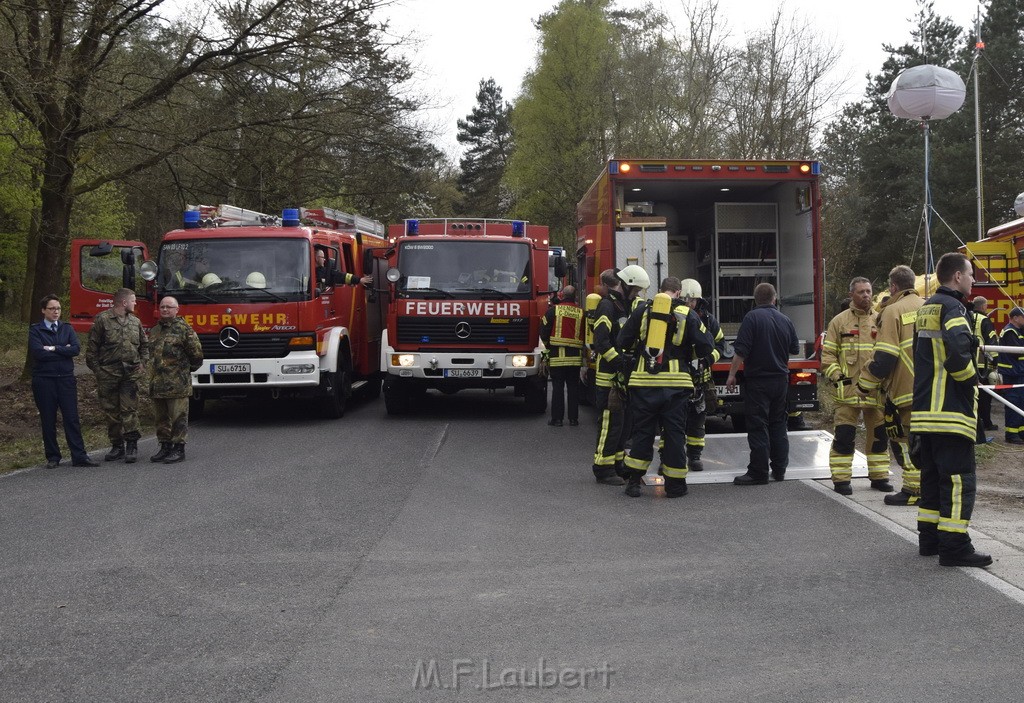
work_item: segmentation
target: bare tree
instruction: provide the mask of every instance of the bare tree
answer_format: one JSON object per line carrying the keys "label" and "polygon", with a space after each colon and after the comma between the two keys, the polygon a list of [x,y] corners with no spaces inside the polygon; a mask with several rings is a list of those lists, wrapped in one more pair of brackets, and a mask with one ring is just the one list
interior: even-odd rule
{"label": "bare tree", "polygon": [[[40,200],[39,235],[30,253],[31,301],[60,288],[70,234],[69,221],[75,198],[111,182],[120,181],[200,145],[237,154],[247,129],[296,127],[341,111],[368,114],[381,94],[409,76],[404,62],[391,60],[372,13],[387,0],[269,0],[258,4],[243,0],[213,0],[175,18],[160,13],[165,0],[5,0],[0,5],[0,92],[38,134],[38,141],[27,145],[38,165]],[[377,119],[393,119],[386,110]]]}

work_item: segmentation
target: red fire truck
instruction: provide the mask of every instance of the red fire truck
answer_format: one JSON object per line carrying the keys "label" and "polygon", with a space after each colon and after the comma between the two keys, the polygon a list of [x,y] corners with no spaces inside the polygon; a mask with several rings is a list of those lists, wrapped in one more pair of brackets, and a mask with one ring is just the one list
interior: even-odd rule
{"label": "red fire truck", "polygon": [[[78,331],[88,331],[96,314],[112,305],[112,292],[123,286],[137,290],[136,313],[147,328],[158,321],[157,302],[163,295],[173,295],[180,303],[180,315],[192,325],[203,344],[204,365],[192,375],[192,412],[202,412],[204,400],[219,398],[316,398],[325,416],[342,417],[349,397],[359,389],[372,396],[381,392],[380,343],[383,315],[380,300],[361,286],[344,285],[372,262],[371,250],[387,246],[382,223],[327,208],[285,210],[281,218],[228,205],[195,207],[185,211],[185,226],[163,236],[156,262],[150,261],[144,243],[127,241],[77,240],[73,243],[71,269],[71,320]],[[326,265],[317,269],[316,253],[325,253]]]}
{"label": "red fire truck", "polygon": [[[546,378],[542,372],[542,347],[539,337],[539,322],[550,301],[548,229],[521,221],[477,219],[411,219],[389,228],[390,246],[386,253],[375,253],[387,268],[388,291],[387,324],[382,343],[381,369],[385,371],[384,396],[388,414],[399,414],[415,410],[418,400],[431,388],[450,393],[472,388],[513,388],[517,396],[524,397],[528,412],[544,412],[547,402]],[[556,276],[565,276],[566,265],[563,257],[555,257],[551,264]]]}
{"label": "red fire truck", "polygon": [[[578,205],[576,280],[590,293],[595,291],[602,270],[636,264],[646,269],[654,288],[667,276],[696,279],[729,341],[734,339],[744,314],[753,307],[753,289],[759,282],[771,282],[778,290],[781,310],[793,320],[805,352],[790,361],[790,410],[817,410],[817,381],[821,366],[815,358],[815,342],[823,328],[823,286],[819,215],[819,163],[812,161],[775,161],[616,159],[610,160]],[[735,429],[742,432],[742,373],[736,394],[729,395],[724,384],[731,359],[727,358],[712,367],[719,398],[718,414],[731,415]]]}
{"label": "red fire truck", "polygon": [[1009,310],[1024,303],[1024,279],[1022,275],[1024,251],[1024,217],[989,229],[985,239],[966,243],[961,249],[972,261],[975,271],[975,284],[972,290],[972,297],[980,295],[988,299],[991,305],[990,316],[997,330],[1001,330],[1008,321]]}

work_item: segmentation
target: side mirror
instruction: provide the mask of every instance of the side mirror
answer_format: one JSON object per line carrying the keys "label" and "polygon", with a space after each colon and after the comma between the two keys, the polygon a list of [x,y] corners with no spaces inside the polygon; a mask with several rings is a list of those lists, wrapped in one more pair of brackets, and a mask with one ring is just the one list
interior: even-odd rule
{"label": "side mirror", "polygon": [[101,242],[101,243],[91,248],[89,255],[95,257],[105,256],[110,254],[113,250],[113,245],[109,242]]}
{"label": "side mirror", "polygon": [[559,256],[554,259],[554,271],[557,278],[564,278],[568,272],[568,266],[565,257]]}
{"label": "side mirror", "polygon": [[372,274],[374,269],[374,249],[368,248],[363,251],[362,272],[363,275]]}

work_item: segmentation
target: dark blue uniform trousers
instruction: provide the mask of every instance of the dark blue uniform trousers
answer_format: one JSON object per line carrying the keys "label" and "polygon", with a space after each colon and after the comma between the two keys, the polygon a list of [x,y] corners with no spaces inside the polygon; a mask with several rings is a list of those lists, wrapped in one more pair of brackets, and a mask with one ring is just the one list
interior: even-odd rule
{"label": "dark blue uniform trousers", "polygon": [[787,427],[788,375],[753,377],[743,380],[744,404],[750,459],[747,472],[758,479],[768,479],[770,465],[771,471],[784,472],[788,465],[789,447]]}
{"label": "dark blue uniform trousers", "polygon": [[37,376],[32,379],[33,396],[39,412],[45,452],[48,461],[60,461],[62,457],[57,440],[56,421],[58,408],[62,416],[65,438],[72,455],[72,461],[76,462],[88,459],[81,432],[77,398],[77,381],[73,375],[65,376]]}

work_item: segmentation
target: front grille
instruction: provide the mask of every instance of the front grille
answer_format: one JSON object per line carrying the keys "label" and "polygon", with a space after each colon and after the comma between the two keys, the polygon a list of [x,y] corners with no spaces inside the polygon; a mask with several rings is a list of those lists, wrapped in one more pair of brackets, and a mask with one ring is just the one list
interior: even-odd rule
{"label": "front grille", "polygon": [[[500,345],[521,345],[529,343],[529,320],[525,318],[501,318],[503,322],[493,322],[491,317],[400,317],[397,321],[397,332],[398,342],[404,344],[477,344]],[[465,326],[468,325],[468,335]]]}
{"label": "front grille", "polygon": [[239,335],[238,344],[232,348],[227,348],[221,345],[218,334],[198,334],[203,350],[204,358],[209,359],[277,358],[284,358],[289,352],[290,335],[243,333]]}

